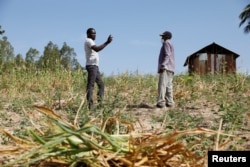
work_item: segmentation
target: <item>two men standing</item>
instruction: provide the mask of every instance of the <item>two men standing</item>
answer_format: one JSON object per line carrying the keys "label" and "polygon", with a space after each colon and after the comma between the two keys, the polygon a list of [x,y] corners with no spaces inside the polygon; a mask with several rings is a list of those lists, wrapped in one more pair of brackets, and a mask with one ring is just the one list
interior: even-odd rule
{"label": "two men standing", "polygon": [[[174,106],[173,93],[173,84],[172,84],[174,73],[175,68],[174,53],[174,48],[171,42],[172,35],[170,31],[166,31],[160,35],[162,39],[162,48],[161,46],[158,62],[158,74],[159,72],[158,90],[157,107],[161,108],[166,107],[170,107]],[[99,57],[98,52],[105,48],[109,44],[112,42],[112,37],[110,34],[106,42],[101,45],[97,46],[94,41],[96,37],[96,32],[94,28],[89,28],[87,31],[87,37],[84,44],[86,60],[86,69],[88,73],[87,88],[87,96],[88,106],[90,110],[93,106],[93,96],[92,98],[94,85],[96,82],[98,86],[98,92],[97,94],[98,98],[98,102],[102,101],[104,94],[104,85],[99,69]]]}

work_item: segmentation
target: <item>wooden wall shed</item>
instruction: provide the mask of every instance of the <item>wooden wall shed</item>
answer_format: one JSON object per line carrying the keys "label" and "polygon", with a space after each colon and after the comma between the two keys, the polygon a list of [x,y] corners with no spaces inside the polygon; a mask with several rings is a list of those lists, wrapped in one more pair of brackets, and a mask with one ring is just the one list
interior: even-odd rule
{"label": "wooden wall shed", "polygon": [[234,73],[236,72],[236,60],[240,55],[229,50],[215,43],[211,43],[213,44],[208,45],[192,54],[186,58],[186,60],[184,64],[184,66],[188,66],[188,72],[191,73],[205,74],[210,73],[212,74],[223,73],[223,74]]}

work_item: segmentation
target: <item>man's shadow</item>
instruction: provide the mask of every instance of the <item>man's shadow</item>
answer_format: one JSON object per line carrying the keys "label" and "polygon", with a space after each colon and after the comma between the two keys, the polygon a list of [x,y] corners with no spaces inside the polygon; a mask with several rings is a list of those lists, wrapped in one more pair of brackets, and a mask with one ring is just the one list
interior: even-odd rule
{"label": "man's shadow", "polygon": [[156,107],[145,103],[141,103],[139,104],[131,104],[127,105],[127,108],[142,108],[153,109]]}

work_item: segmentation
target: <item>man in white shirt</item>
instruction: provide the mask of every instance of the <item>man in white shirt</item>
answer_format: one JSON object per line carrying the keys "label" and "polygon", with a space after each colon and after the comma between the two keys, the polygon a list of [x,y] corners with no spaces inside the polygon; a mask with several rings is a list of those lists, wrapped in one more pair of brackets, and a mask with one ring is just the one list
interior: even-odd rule
{"label": "man in white shirt", "polygon": [[112,37],[110,34],[106,42],[101,45],[97,46],[94,41],[96,37],[96,32],[94,28],[89,28],[87,31],[87,38],[86,38],[84,46],[86,59],[86,69],[88,73],[87,86],[87,98],[89,110],[93,108],[93,97],[92,99],[94,85],[95,83],[96,82],[98,86],[98,92],[97,94],[98,98],[98,102],[100,102],[103,100],[104,92],[104,83],[102,80],[101,75],[99,69],[99,56],[98,52],[105,48],[108,44],[112,42]]}

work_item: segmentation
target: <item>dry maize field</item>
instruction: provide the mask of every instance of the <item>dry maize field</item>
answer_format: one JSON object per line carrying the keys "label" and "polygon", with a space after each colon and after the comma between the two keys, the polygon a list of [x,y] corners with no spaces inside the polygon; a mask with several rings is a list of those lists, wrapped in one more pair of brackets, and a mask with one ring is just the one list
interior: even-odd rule
{"label": "dry maize field", "polygon": [[102,104],[96,104],[93,110],[88,110],[86,102],[86,71],[57,71],[53,72],[41,71],[34,73],[30,71],[14,70],[7,74],[0,74],[0,89],[1,93],[0,102],[0,166],[7,167],[125,167],[207,167],[207,150],[250,150],[250,112],[249,108],[250,102],[250,78],[247,74],[224,75],[210,75],[204,76],[183,74],[175,75],[174,80],[174,94],[175,106],[171,108],[156,108],[157,89],[158,75],[141,75],[137,73],[127,73],[111,76],[103,76],[105,83],[105,98]]}

